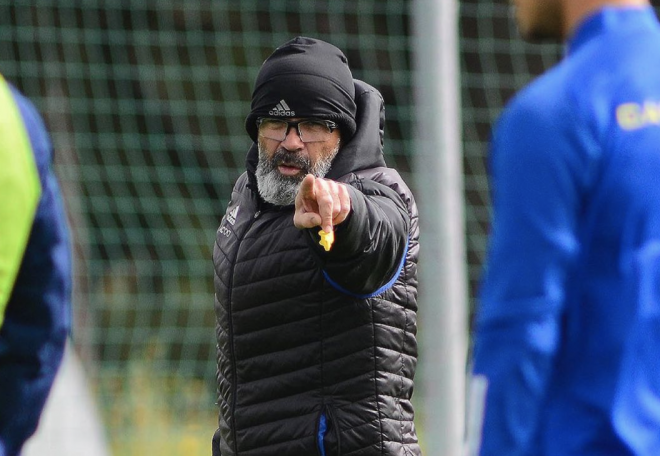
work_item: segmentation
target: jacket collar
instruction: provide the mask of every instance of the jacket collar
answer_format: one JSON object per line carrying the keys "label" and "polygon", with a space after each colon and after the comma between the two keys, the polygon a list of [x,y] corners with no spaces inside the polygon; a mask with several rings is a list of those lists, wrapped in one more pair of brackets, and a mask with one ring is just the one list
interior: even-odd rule
{"label": "jacket collar", "polygon": [[650,7],[605,7],[588,16],[577,27],[567,42],[567,55],[571,55],[586,45],[593,40],[602,35],[614,32],[618,34],[631,30],[657,27],[657,19],[654,9]]}

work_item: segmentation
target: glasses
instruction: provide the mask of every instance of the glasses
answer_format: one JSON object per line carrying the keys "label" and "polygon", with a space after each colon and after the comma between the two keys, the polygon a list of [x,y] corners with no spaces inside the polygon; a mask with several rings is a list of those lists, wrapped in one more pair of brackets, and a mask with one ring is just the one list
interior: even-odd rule
{"label": "glasses", "polygon": [[268,139],[279,141],[284,141],[288,133],[291,128],[296,128],[301,141],[305,143],[318,142],[322,142],[329,139],[333,130],[337,129],[337,124],[331,121],[316,119],[309,119],[293,122],[280,119],[266,118],[258,118],[257,123],[259,134]]}

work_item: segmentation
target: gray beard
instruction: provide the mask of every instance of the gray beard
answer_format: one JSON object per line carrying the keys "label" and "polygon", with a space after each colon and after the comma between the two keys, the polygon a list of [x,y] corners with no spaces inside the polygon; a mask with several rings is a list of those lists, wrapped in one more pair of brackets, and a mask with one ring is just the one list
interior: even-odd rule
{"label": "gray beard", "polygon": [[[312,174],[317,177],[324,177],[328,172],[335,157],[339,150],[340,144],[327,156],[321,159],[313,166],[308,158],[279,148],[269,159],[259,141],[258,145],[259,153],[259,159],[256,171],[256,175],[259,194],[265,201],[275,205],[282,206],[295,204],[295,199],[303,179],[308,174]],[[301,168],[301,172],[296,176],[284,176],[279,172],[278,166],[283,163],[291,164]]]}

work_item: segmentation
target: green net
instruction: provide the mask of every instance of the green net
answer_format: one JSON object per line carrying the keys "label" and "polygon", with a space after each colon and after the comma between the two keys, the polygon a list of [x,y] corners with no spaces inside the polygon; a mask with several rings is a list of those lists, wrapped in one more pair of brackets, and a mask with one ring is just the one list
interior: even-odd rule
{"label": "green net", "polygon": [[487,246],[487,237],[490,219],[489,192],[487,176],[487,151],[492,125],[508,100],[520,89],[535,77],[556,63],[561,56],[562,48],[556,44],[527,44],[519,38],[508,2],[504,0],[489,2],[472,0],[461,1],[460,34],[463,134],[466,217],[466,236],[469,282],[473,306]]}

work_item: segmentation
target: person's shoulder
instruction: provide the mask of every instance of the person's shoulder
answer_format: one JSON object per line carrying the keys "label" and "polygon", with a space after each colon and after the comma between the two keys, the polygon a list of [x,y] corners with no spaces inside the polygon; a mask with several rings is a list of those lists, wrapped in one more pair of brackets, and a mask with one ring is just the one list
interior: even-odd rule
{"label": "person's shoulder", "polygon": [[576,132],[591,131],[582,127],[590,120],[584,116],[574,96],[573,82],[569,76],[568,67],[562,62],[537,78],[517,93],[507,105],[493,128],[491,140],[491,155],[500,159],[507,157],[515,161],[522,154],[532,161],[532,157],[540,157],[544,160],[551,156],[556,159],[567,154],[574,154]]}
{"label": "person's shoulder", "polygon": [[511,108],[524,110],[536,107],[544,106],[547,108],[557,107],[564,99],[559,96],[564,92],[569,81],[566,76],[566,70],[563,64],[559,64],[537,77],[522,89],[514,96],[509,104]]}
{"label": "person's shoulder", "polygon": [[40,169],[48,164],[52,158],[52,147],[50,137],[41,114],[31,100],[10,83],[8,83],[13,97],[21,116],[26,130],[37,162]]}
{"label": "person's shoulder", "polygon": [[546,126],[556,123],[570,108],[571,104],[570,88],[571,82],[565,65],[561,63],[539,76],[515,94],[507,104],[500,117],[498,124],[502,129],[508,125],[518,128],[522,125],[528,125],[532,127],[536,124],[540,126]]}
{"label": "person's shoulder", "polygon": [[660,57],[660,26],[652,27],[628,27],[621,30],[613,29],[581,46],[566,59],[566,72],[568,78],[578,90],[577,95],[587,99],[601,96],[614,95],[624,89],[631,79],[655,78],[659,73],[658,66],[654,64]]}
{"label": "person's shoulder", "polygon": [[8,82],[9,87],[15,102],[18,107],[24,122],[28,130],[32,129],[45,131],[44,120],[32,100],[31,100],[12,84]]}
{"label": "person's shoulder", "polygon": [[349,183],[357,179],[361,181],[368,180],[384,185],[396,191],[399,195],[404,196],[405,194],[405,199],[413,200],[412,193],[409,187],[399,172],[395,169],[390,167],[383,166],[381,167],[374,167],[357,171],[345,177],[345,181]]}
{"label": "person's shoulder", "polygon": [[250,183],[249,175],[247,171],[243,171],[238,177],[235,181],[234,186],[234,191],[241,191],[248,187]]}

